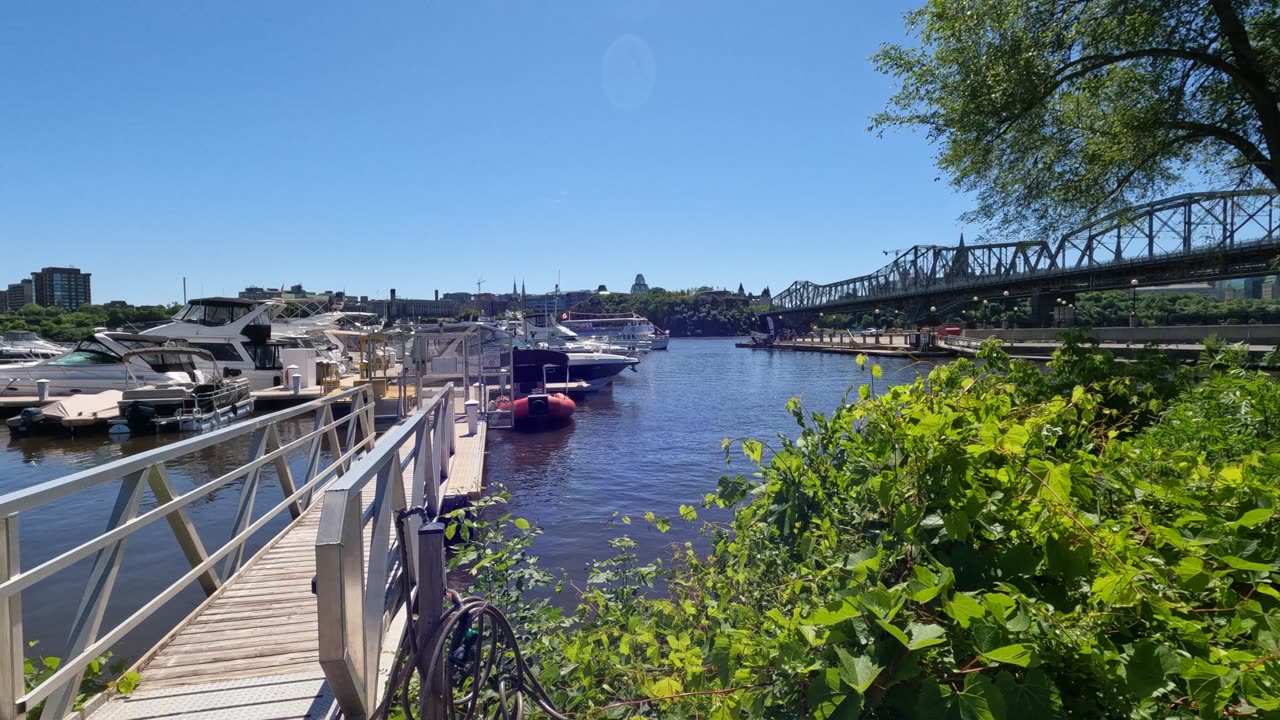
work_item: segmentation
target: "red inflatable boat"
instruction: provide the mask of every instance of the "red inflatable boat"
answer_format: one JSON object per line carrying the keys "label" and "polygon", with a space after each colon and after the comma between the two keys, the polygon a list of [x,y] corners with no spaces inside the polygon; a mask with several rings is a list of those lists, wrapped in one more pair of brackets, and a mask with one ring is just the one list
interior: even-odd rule
{"label": "red inflatable boat", "polygon": [[512,412],[514,425],[518,428],[536,427],[540,425],[564,422],[571,418],[576,408],[575,402],[563,393],[535,393],[514,401],[504,397],[496,399],[496,409]]}

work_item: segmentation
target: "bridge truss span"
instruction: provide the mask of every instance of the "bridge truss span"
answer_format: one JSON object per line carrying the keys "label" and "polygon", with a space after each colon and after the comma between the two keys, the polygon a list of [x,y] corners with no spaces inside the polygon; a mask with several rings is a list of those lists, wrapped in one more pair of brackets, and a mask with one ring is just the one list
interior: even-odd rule
{"label": "bridge truss span", "polygon": [[772,298],[771,312],[795,316],[828,312],[853,312],[884,306],[917,310],[967,297],[1028,296],[1043,292],[1067,293],[1144,285],[1153,285],[1275,273],[1270,263],[1280,251],[1280,200],[1270,191],[1229,191],[1184,194],[1108,215],[1052,241],[1037,240],[965,244],[963,239],[955,246],[917,245],[899,254],[889,264],[869,274],[828,284],[798,281]]}

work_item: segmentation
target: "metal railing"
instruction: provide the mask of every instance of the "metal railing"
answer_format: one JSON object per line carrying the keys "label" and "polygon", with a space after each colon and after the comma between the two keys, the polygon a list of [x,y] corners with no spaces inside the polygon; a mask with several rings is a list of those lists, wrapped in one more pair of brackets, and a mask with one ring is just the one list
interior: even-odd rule
{"label": "metal railing", "polygon": [[[400,572],[417,577],[418,549],[410,543],[411,567],[405,568],[399,560],[399,545],[393,529],[398,511],[424,505],[433,519],[441,512],[441,483],[447,476],[455,442],[454,387],[451,382],[421,404],[419,410],[384,436],[375,448],[326,490],[316,543],[316,585],[320,663],[328,683],[345,717],[366,718],[376,703],[381,645],[391,620],[408,600],[401,591]],[[406,537],[414,536],[422,520],[410,517]],[[411,490],[405,494],[404,471],[413,464]],[[373,493],[367,500],[363,493],[372,485]],[[365,527],[371,524],[366,541]]]}
{"label": "metal railing", "polygon": [[957,335],[941,335],[936,337],[936,342],[941,346],[958,349],[969,350],[979,350],[986,338],[974,338]]}
{"label": "metal railing", "polygon": [[[43,718],[61,718],[72,711],[85,667],[195,582],[210,595],[243,567],[246,541],[285,510],[296,520],[311,502],[314,491],[346,472],[355,458],[373,445],[373,401],[370,388],[357,387],[321,399],[8,494],[0,498],[0,720],[20,717],[44,700]],[[21,608],[24,591],[79,562],[93,557],[78,611],[71,620],[66,655],[53,674],[29,690],[24,687],[23,658],[25,649]],[[19,521],[22,514],[113,483],[120,483],[106,528],[96,536],[29,569],[19,567]],[[129,537],[164,518],[191,569],[105,632],[102,626]],[[251,454],[243,464],[183,494],[177,493],[166,465],[174,460],[248,435]],[[238,480],[243,480],[237,510],[226,544],[209,553],[188,512],[188,507]],[[273,464],[284,499],[255,520],[254,504],[263,467]],[[314,427],[288,443],[282,442],[281,423],[307,417],[313,415]],[[302,477],[295,478],[288,461],[291,456],[308,459]],[[158,505],[139,514],[145,489],[150,489]],[[351,403],[350,414],[335,420],[333,409],[337,403]],[[340,442],[339,428],[346,432],[345,444]],[[325,449],[331,461],[323,467]]]}

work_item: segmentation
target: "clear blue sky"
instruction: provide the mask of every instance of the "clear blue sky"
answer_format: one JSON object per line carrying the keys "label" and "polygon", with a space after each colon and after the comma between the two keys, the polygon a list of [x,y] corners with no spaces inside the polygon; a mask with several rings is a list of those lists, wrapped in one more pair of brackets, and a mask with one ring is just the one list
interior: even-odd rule
{"label": "clear blue sky", "polygon": [[247,285],[293,284],[384,297],[391,286],[404,298],[473,288],[481,275],[487,291],[507,291],[514,275],[532,292],[550,290],[559,272],[565,289],[597,286],[626,290],[638,271],[653,285],[673,289],[702,284],[778,291],[796,279],[833,281],[883,265],[881,250],[955,239],[967,201],[938,179],[931,149],[919,134],[891,133],[880,139],[866,127],[891,90],[867,60],[880,42],[902,40],[905,2],[715,0],[402,2],[260,1],[5,2],[0,20],[0,281],[11,282],[40,266],[73,264],[94,273],[94,301],[158,302],[179,299],[184,274],[192,294],[233,293]]}

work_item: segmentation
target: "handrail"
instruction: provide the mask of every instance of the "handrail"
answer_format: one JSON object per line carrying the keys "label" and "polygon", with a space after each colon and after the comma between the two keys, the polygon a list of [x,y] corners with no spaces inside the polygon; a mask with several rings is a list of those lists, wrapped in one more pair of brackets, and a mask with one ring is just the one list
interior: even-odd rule
{"label": "handrail", "polygon": [[[341,476],[374,442],[374,401],[371,387],[360,386],[294,407],[0,496],[0,719],[19,717],[45,700],[44,718],[61,718],[71,712],[83,672],[90,663],[196,581],[210,595],[242,568],[247,540],[287,509],[295,521],[311,502],[314,492]],[[89,557],[94,557],[79,608],[71,622],[65,658],[53,674],[28,691],[24,686],[23,661],[24,649],[21,605],[24,593],[42,581]],[[48,506],[70,495],[118,482],[120,487],[105,530],[54,557],[25,570],[20,567],[18,526],[21,513]],[[191,570],[151,597],[125,619],[102,629],[128,538],[162,518],[166,519]],[[212,446],[248,436],[251,453],[246,461],[216,478],[180,495],[172,483],[166,463]],[[209,552],[188,514],[188,506],[243,478],[243,484],[228,540]],[[262,467],[273,465],[285,499],[255,519],[255,503]],[[282,442],[281,423],[313,415],[313,428],[288,443]],[[288,461],[292,453],[307,459],[307,467],[297,484]],[[158,504],[155,508],[138,513],[145,490],[150,489]],[[335,420],[334,405],[351,402],[350,414]],[[328,464],[322,467],[324,450],[331,452]],[[345,429],[345,443],[339,439],[339,428]]]}
{"label": "handrail", "polygon": [[6,494],[0,498],[0,516],[12,514],[33,508],[97,485],[112,481],[125,474],[212,446],[220,444],[246,433],[278,424],[282,420],[291,419],[315,410],[320,407],[347,400],[368,390],[366,386],[357,386],[350,389],[274,413],[254,418],[176,443],[127,457],[83,471]]}
{"label": "handrail", "polygon": [[[326,490],[316,542],[316,587],[320,663],[329,686],[345,717],[367,717],[376,703],[380,649],[389,621],[407,600],[397,589],[401,572],[416,576],[417,546],[410,542],[411,567],[401,567],[398,542],[393,531],[397,514],[408,507],[425,506],[433,519],[441,513],[441,481],[447,477],[455,439],[454,386],[451,382],[420,405],[420,409],[386,435],[375,448]],[[410,490],[406,497],[404,475],[410,457],[414,461]],[[409,518],[406,536],[411,537],[421,525],[421,518]],[[372,484],[372,498],[363,497]],[[371,525],[366,541],[364,526]],[[369,559],[365,569],[365,548]]]}

